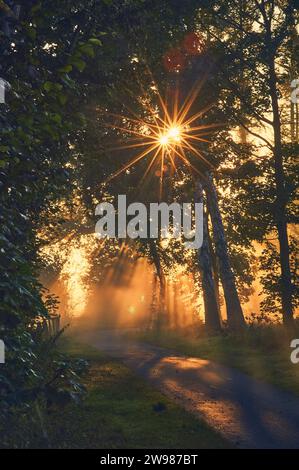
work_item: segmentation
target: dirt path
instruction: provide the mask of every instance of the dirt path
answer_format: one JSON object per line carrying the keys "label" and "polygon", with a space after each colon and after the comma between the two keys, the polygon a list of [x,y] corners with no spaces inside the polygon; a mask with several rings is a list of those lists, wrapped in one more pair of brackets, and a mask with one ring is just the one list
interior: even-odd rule
{"label": "dirt path", "polygon": [[253,379],[235,369],[226,367],[207,360],[181,356],[166,350],[145,344],[135,343],[125,339],[114,331],[104,331],[88,335],[88,342],[108,354],[121,360],[138,374],[148,380],[166,395],[173,399],[186,409],[203,418],[210,426],[218,431],[236,446],[242,448],[299,448],[299,397]]}

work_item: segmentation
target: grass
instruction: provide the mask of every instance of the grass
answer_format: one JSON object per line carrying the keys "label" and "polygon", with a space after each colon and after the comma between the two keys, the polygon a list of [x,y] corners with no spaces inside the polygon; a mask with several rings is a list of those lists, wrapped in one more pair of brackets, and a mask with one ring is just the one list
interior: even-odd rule
{"label": "grass", "polygon": [[84,380],[87,389],[87,393],[83,403],[69,405],[61,412],[54,413],[47,418],[46,423],[51,447],[57,448],[85,448],[104,449],[162,448],[185,449],[216,448],[226,448],[231,447],[223,438],[201,421],[194,417],[154,389],[118,361],[109,359],[100,354],[96,349],[68,340],[61,349],[72,357],[81,357],[90,360],[90,368]]}
{"label": "grass", "polygon": [[[148,331],[133,334],[135,339],[173,350],[186,355],[208,359],[237,368],[255,378],[275,385],[283,389],[299,394],[299,364],[293,364],[290,360],[291,349],[289,336],[281,326],[260,327],[251,327],[241,336],[228,335],[208,337],[204,335],[200,336],[189,330],[174,331],[168,330],[158,332]],[[293,338],[299,338],[299,332],[294,333]]]}

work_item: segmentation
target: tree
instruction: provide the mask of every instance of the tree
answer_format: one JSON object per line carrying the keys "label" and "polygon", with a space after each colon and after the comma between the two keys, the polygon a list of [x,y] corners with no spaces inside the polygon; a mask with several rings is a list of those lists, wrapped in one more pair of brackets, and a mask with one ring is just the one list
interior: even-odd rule
{"label": "tree", "polygon": [[[288,220],[288,206],[291,195],[287,182],[285,171],[285,158],[283,147],[281,113],[283,105],[280,99],[281,82],[286,78],[285,73],[291,61],[292,49],[292,43],[296,14],[295,2],[255,0],[251,2],[213,2],[213,8],[203,7],[199,9],[198,21],[202,30],[208,31],[211,41],[227,60],[223,62],[218,61],[217,66],[224,85],[230,93],[226,99],[229,106],[228,112],[234,116],[236,123],[261,142],[265,144],[270,153],[269,165],[274,169],[275,193],[275,205],[272,211],[278,235],[280,260],[281,278],[280,284],[283,319],[285,325],[292,325],[293,319],[293,310],[292,306],[293,288],[290,269],[288,232],[287,228]],[[265,126],[272,131],[273,139],[269,138],[267,134],[256,132],[256,128]],[[237,103],[241,104],[241,109],[238,108]]]}
{"label": "tree", "polygon": [[219,208],[216,190],[211,174],[207,174],[205,180],[205,187],[207,196],[208,206],[213,228],[213,233],[215,245],[215,249],[219,265],[220,276],[225,298],[226,308],[229,327],[233,330],[240,330],[245,324],[243,313],[236,286],[235,277],[230,263],[226,238],[223,226],[221,214]]}
{"label": "tree", "polygon": [[[209,243],[208,231],[209,231],[208,225],[207,212],[204,210],[203,231],[203,242],[202,246],[198,251],[198,258],[201,275],[202,286],[204,302],[205,318],[205,322],[207,329],[210,333],[216,333],[221,331],[221,323],[219,306],[213,273]],[[203,190],[202,183],[197,179],[195,186],[195,202],[203,203]]]}
{"label": "tree", "polygon": [[[50,305],[43,287],[39,281],[41,263],[39,252],[41,231],[54,230],[60,222],[52,216],[59,198],[68,194],[68,190],[72,191],[71,173],[66,166],[74,158],[68,142],[82,127],[82,119],[79,112],[82,88],[80,81],[80,71],[94,55],[94,49],[100,45],[98,38],[90,37],[91,29],[84,33],[80,29],[74,38],[74,27],[84,7],[81,2],[17,1],[0,2],[1,28],[1,77],[9,84],[5,103],[0,104],[1,138],[0,177],[1,224],[0,251],[1,272],[0,277],[0,335],[4,338],[7,348],[7,365],[0,377],[1,414],[19,408],[30,409],[40,394],[50,393],[49,381],[54,391],[57,376],[58,386],[62,386],[62,368],[66,369],[64,378],[70,375],[72,370],[66,363],[60,364],[51,347],[37,334],[39,322],[48,317]],[[88,7],[84,12],[90,14]]]}

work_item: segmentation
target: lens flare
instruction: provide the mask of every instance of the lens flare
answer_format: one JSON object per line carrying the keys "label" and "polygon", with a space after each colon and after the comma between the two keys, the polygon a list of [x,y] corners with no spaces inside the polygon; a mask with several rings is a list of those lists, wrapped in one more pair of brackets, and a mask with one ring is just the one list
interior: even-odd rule
{"label": "lens flare", "polygon": [[[198,143],[211,143],[206,137],[213,132],[216,127],[221,127],[223,124],[205,124],[197,122],[211,109],[212,105],[207,106],[190,116],[190,110],[196,99],[203,83],[202,82],[193,87],[181,107],[178,106],[178,92],[175,93],[173,106],[169,107],[163,99],[158,90],[158,86],[155,83],[154,92],[159,103],[155,106],[147,97],[139,98],[139,102],[144,107],[145,115],[142,119],[130,110],[134,117],[114,114],[104,110],[103,115],[110,118],[114,117],[114,122],[102,124],[121,134],[122,139],[126,138],[127,144],[114,148],[114,150],[135,149],[143,149],[125,165],[107,178],[107,182],[125,172],[143,159],[150,159],[142,181],[152,168],[157,175],[155,164],[160,162],[161,169],[168,162],[173,169],[177,172],[175,161],[180,160],[190,172],[202,174],[198,168],[191,163],[194,157],[198,159],[210,169],[214,169],[213,165],[205,156],[202,150],[198,148]],[[160,171],[160,186],[162,185],[163,171]]]}
{"label": "lens flare", "polygon": [[171,149],[171,146],[176,144],[180,142],[181,138],[182,131],[180,127],[174,126],[172,126],[167,129],[165,133],[160,135],[159,138],[159,142],[161,146],[168,147]]}
{"label": "lens flare", "polygon": [[171,127],[168,132],[168,137],[174,141],[175,142],[181,141],[180,140],[180,139],[182,131],[179,127]]}
{"label": "lens flare", "polygon": [[167,146],[169,143],[169,138],[167,134],[164,134],[159,137],[159,141],[162,147],[163,146]]}

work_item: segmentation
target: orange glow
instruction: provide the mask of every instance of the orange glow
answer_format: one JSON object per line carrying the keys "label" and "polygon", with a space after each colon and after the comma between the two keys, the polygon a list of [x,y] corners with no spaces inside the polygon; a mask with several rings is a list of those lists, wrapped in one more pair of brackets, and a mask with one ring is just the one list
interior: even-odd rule
{"label": "orange glow", "polygon": [[179,142],[181,137],[182,130],[178,127],[174,126],[175,127],[170,127],[169,131],[168,132],[168,137],[174,141],[175,142]]}
{"label": "orange glow", "polygon": [[179,143],[181,139],[182,132],[183,132],[181,128],[177,126],[174,125],[169,127],[164,134],[161,134],[158,139],[159,142],[161,146],[168,147],[171,149],[171,146]]}
{"label": "orange glow", "polygon": [[76,317],[81,316],[84,312],[88,301],[89,293],[89,286],[87,281],[90,271],[91,265],[88,253],[88,248],[90,241],[90,237],[86,236],[81,236],[79,246],[71,246],[67,259],[63,266],[60,274],[60,278],[63,282],[67,291],[67,310],[70,316]]}
{"label": "orange glow", "polygon": [[[203,162],[210,168],[215,168],[196,145],[203,142],[210,143],[206,137],[220,124],[201,124],[197,122],[211,107],[211,105],[190,116],[190,110],[199,93],[202,83],[199,83],[192,89],[180,108],[178,104],[178,92],[175,93],[173,106],[170,108],[162,98],[156,84],[154,89],[159,104],[155,106],[150,104],[146,98],[139,99],[147,114],[145,118],[141,119],[136,115],[131,117],[109,113],[105,110],[104,114],[117,119],[113,124],[106,124],[106,126],[121,132],[123,136],[128,135],[131,142],[116,148],[115,150],[130,149],[143,149],[125,165],[109,177],[108,181],[118,176],[142,160],[150,158],[149,164],[145,172],[144,178],[152,168],[155,173],[154,163],[158,163],[163,169],[166,159],[176,172],[175,160],[181,160],[190,172],[201,173],[198,169],[191,164],[189,154]],[[160,171],[160,183],[162,187],[163,171]]]}
{"label": "orange glow", "polygon": [[136,307],[132,305],[132,307],[131,305],[128,309],[128,312],[132,315],[136,313]]}
{"label": "orange glow", "polygon": [[164,134],[159,137],[159,141],[162,146],[167,146],[169,143],[169,138],[167,134]]}

